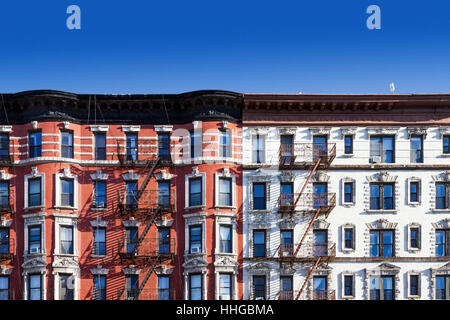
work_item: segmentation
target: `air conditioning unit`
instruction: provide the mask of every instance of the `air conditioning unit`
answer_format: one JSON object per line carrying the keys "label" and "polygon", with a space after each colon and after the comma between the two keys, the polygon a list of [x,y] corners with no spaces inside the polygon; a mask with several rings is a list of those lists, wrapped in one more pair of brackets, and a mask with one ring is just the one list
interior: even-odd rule
{"label": "air conditioning unit", "polygon": [[30,254],[36,254],[40,253],[40,248],[30,248]]}
{"label": "air conditioning unit", "polygon": [[291,254],[291,252],[287,251],[283,251],[282,254],[282,256],[287,257],[285,256],[290,256]]}
{"label": "air conditioning unit", "polygon": [[371,159],[371,163],[380,163],[381,161],[381,157],[379,156],[372,156]]}
{"label": "air conditioning unit", "polygon": [[219,298],[219,300],[231,300],[231,299],[230,295],[221,295]]}
{"label": "air conditioning unit", "polygon": [[200,248],[198,247],[195,247],[191,248],[191,253],[200,253]]}
{"label": "air conditioning unit", "polygon": [[264,298],[262,297],[256,297],[255,300],[264,300]]}

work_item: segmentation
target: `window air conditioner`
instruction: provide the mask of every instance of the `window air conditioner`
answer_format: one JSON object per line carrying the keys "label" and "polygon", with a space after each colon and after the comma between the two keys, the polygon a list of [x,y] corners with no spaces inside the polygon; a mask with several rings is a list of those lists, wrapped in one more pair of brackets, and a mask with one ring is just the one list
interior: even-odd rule
{"label": "window air conditioner", "polygon": [[372,156],[371,158],[371,162],[374,163],[380,163],[381,161],[381,157],[379,156]]}
{"label": "window air conditioner", "polygon": [[223,295],[219,297],[219,300],[231,300],[231,299],[230,295]]}
{"label": "window air conditioner", "polygon": [[198,247],[195,247],[191,248],[191,253],[200,253],[200,248]]}
{"label": "window air conditioner", "polygon": [[30,248],[30,254],[35,254],[40,253],[40,249],[38,248]]}

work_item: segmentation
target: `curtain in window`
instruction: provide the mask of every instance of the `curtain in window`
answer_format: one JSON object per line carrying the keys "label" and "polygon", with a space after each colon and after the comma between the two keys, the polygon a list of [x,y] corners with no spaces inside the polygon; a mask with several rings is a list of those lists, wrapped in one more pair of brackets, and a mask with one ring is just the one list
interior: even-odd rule
{"label": "curtain in window", "polygon": [[202,300],[202,282],[201,275],[191,275],[190,278],[190,300]]}
{"label": "curtain in window", "polygon": [[221,252],[224,253],[230,253],[232,252],[231,243],[231,226],[221,226],[220,229],[220,244]]}
{"label": "curtain in window", "polygon": [[231,274],[220,274],[220,300],[231,300]]}
{"label": "curtain in window", "polygon": [[41,276],[39,275],[30,275],[29,278],[29,300],[41,300]]}
{"label": "curtain in window", "polygon": [[38,206],[41,205],[41,180],[39,179],[32,179],[30,180],[29,181],[29,205],[30,207],[34,206]]}
{"label": "curtain in window", "polygon": [[73,228],[71,227],[61,227],[61,253],[64,254],[73,254]]}
{"label": "curtain in window", "polygon": [[232,205],[231,192],[231,180],[229,179],[225,179],[221,178],[223,179],[219,179],[219,183],[220,197],[219,201],[220,205],[226,206],[230,206]]}

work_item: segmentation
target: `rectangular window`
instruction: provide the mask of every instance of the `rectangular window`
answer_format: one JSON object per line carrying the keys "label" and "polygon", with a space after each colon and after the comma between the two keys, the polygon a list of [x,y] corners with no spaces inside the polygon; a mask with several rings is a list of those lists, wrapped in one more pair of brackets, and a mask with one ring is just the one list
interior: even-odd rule
{"label": "rectangular window", "polygon": [[189,252],[192,253],[201,253],[202,251],[202,228],[201,224],[196,226],[190,226],[189,229]]}
{"label": "rectangular window", "polygon": [[0,228],[0,254],[6,254],[10,253],[10,232],[9,228],[3,227],[5,228]]}
{"label": "rectangular window", "polygon": [[93,207],[96,208],[106,208],[106,181],[100,181],[96,180],[98,181],[94,181],[94,196]]}
{"label": "rectangular window", "polygon": [[104,275],[94,275],[93,278],[93,299],[96,300],[106,300],[106,276]]}
{"label": "rectangular window", "polygon": [[353,203],[353,183],[351,182],[345,182],[344,185],[344,202],[347,203]]}
{"label": "rectangular window", "polygon": [[74,300],[74,291],[73,286],[71,282],[70,283],[72,275],[68,274],[60,274],[60,279],[59,296],[59,300]]}
{"label": "rectangular window", "polygon": [[61,241],[60,248],[61,254],[72,254],[74,253],[73,246],[73,226],[60,226],[60,243]]}
{"label": "rectangular window", "polygon": [[327,183],[313,183],[313,208],[316,209],[326,207],[328,203]]}
{"label": "rectangular window", "polygon": [[138,298],[137,293],[138,295],[139,285],[139,280],[138,275],[126,275],[125,278],[125,282],[126,294],[125,296],[127,300],[134,300]]}
{"label": "rectangular window", "polygon": [[98,133],[94,135],[95,139],[95,160],[106,160],[106,134],[104,133]]}
{"label": "rectangular window", "polygon": [[189,179],[189,207],[200,206],[202,205],[202,178],[193,178]]}
{"label": "rectangular window", "polygon": [[450,256],[450,230],[446,229],[442,229],[440,230],[436,230],[436,256],[439,257]]}
{"label": "rectangular window", "polygon": [[3,209],[8,209],[10,206],[10,202],[9,181],[0,181],[0,208]]}
{"label": "rectangular window", "polygon": [[370,257],[394,257],[394,230],[376,230],[374,231],[370,231]]}
{"label": "rectangular window", "polygon": [[28,277],[28,294],[29,292],[28,300],[42,300],[42,278],[40,274],[30,274]]}
{"label": "rectangular window", "polygon": [[201,157],[202,153],[202,144],[201,135],[198,134],[193,131],[191,131],[190,134],[190,153],[191,159]]}
{"label": "rectangular window", "polygon": [[286,160],[291,160],[288,158],[291,158],[294,154],[294,145],[293,141],[294,137],[293,135],[281,135],[280,138],[280,145],[281,143],[280,149],[280,153],[281,157],[285,157]]}
{"label": "rectangular window", "polygon": [[450,154],[450,136],[446,135],[448,136],[443,136],[443,153],[446,154]]}
{"label": "rectangular window", "polygon": [[253,276],[253,285],[254,299],[257,300],[266,300],[266,277],[264,276]]}
{"label": "rectangular window", "polygon": [[436,183],[436,209],[449,209],[450,207],[450,184],[448,183]]}
{"label": "rectangular window", "polygon": [[344,248],[347,249],[354,249],[354,229],[352,228],[344,228]]}
{"label": "rectangular window", "polygon": [[219,300],[231,300],[232,296],[232,275],[228,273],[219,273],[220,277],[219,279],[220,283]]}
{"label": "rectangular window", "polygon": [[68,158],[73,158],[74,152],[73,132],[63,131],[61,133],[61,157]]}
{"label": "rectangular window", "polygon": [[93,254],[95,255],[99,255],[103,256],[106,255],[106,228],[102,227],[95,227],[93,233],[94,240],[93,241]]}
{"label": "rectangular window", "polygon": [[316,276],[314,277],[313,278],[313,299],[316,300],[327,300],[328,298],[327,281],[327,277],[323,276]]}
{"label": "rectangular window", "polygon": [[229,130],[220,130],[219,133],[219,156],[222,157],[230,157],[232,156],[231,151],[231,131]]}
{"label": "rectangular window", "polygon": [[411,182],[410,185],[410,202],[415,202],[415,203],[419,202],[419,198],[418,194],[419,188],[419,182]]}
{"label": "rectangular window", "polygon": [[41,187],[41,178],[36,178],[32,179],[28,179],[28,207],[42,206],[41,199],[42,201],[41,192],[42,192]]}
{"label": "rectangular window", "polygon": [[9,276],[0,276],[0,300],[9,300]]}
{"label": "rectangular window", "polygon": [[394,184],[387,184],[372,183],[370,186],[370,210],[390,210],[394,209]]}
{"label": "rectangular window", "polygon": [[253,257],[265,257],[266,255],[266,233],[264,230],[260,231],[259,230],[255,230],[254,232],[253,230]]}
{"label": "rectangular window", "polygon": [[326,256],[328,255],[328,235],[327,230],[322,230],[316,229],[318,230],[313,230],[314,246],[313,252],[315,257]]}
{"label": "rectangular window", "polygon": [[126,235],[126,253],[132,253],[135,249],[136,246],[138,242],[138,228],[136,227],[127,227],[125,231]]}
{"label": "rectangular window", "polygon": [[166,228],[162,227],[158,229],[158,242],[159,240],[158,248],[158,252],[161,254],[166,254],[172,252],[170,251],[171,247],[170,228]]}
{"label": "rectangular window", "polygon": [[292,256],[293,254],[293,231],[291,230],[280,230],[280,251],[282,256]]}
{"label": "rectangular window", "polygon": [[413,227],[415,228],[410,228],[410,248],[413,249],[419,249],[420,247],[419,240],[419,236],[420,232],[418,227]]}
{"label": "rectangular window", "polygon": [[383,276],[381,277],[374,277],[370,278],[370,300],[394,300],[395,296],[394,295],[394,276]]}
{"label": "rectangular window", "polygon": [[253,210],[266,210],[266,184],[264,183],[253,183]]}
{"label": "rectangular window", "polygon": [[1,133],[0,136],[0,161],[8,161],[10,160],[9,145],[9,134],[7,133]]}
{"label": "rectangular window", "polygon": [[29,158],[41,157],[42,155],[42,133],[40,132],[32,132],[30,133],[29,134]]}
{"label": "rectangular window", "polygon": [[265,159],[264,158],[264,137],[259,135],[254,135],[252,138],[252,145],[253,155],[252,162],[255,163],[264,163]]}
{"label": "rectangular window", "polygon": [[230,178],[219,178],[219,205],[222,206],[232,206],[232,179]]}
{"label": "rectangular window", "polygon": [[353,291],[353,275],[344,275],[344,295],[347,296],[354,296]]}
{"label": "rectangular window", "polygon": [[170,160],[170,134],[168,133],[162,133],[158,134],[158,156],[160,160],[166,161]]}
{"label": "rectangular window", "polygon": [[126,191],[126,204],[128,208],[136,208],[138,204],[137,201],[136,197],[138,189],[138,186],[137,181],[127,181],[125,185]]}
{"label": "rectangular window", "polygon": [[290,207],[294,205],[293,183],[281,183],[280,186],[280,204],[279,202],[280,207]]}
{"label": "rectangular window", "polygon": [[165,208],[169,207],[171,202],[170,195],[170,181],[158,181],[158,205],[161,207]]}
{"label": "rectangular window", "polygon": [[30,254],[34,254],[41,253],[41,227],[42,226],[39,225],[35,226],[29,226],[28,229],[28,253]]}
{"label": "rectangular window", "polygon": [[345,144],[345,148],[344,153],[347,154],[353,154],[353,135],[346,135],[344,138]]}
{"label": "rectangular window", "polygon": [[137,133],[130,133],[126,134],[126,160],[133,161],[139,160],[138,159],[138,137]]}
{"label": "rectangular window", "polygon": [[439,300],[450,300],[450,276],[436,276],[436,299]]}
{"label": "rectangular window", "polygon": [[170,293],[170,277],[168,276],[158,276],[158,300],[171,300]]}
{"label": "rectangular window", "polygon": [[423,138],[420,134],[420,136],[415,135],[417,136],[411,136],[411,162],[414,163],[423,163]]}
{"label": "rectangular window", "polygon": [[280,276],[280,300],[293,300],[293,280],[292,276]]}
{"label": "rectangular window", "polygon": [[221,225],[220,228],[220,252],[223,253],[232,253],[232,241],[231,237],[232,233],[232,226],[230,225]]}
{"label": "rectangular window", "polygon": [[190,274],[189,277],[189,300],[202,300],[203,296],[203,286],[202,275],[200,274]]}
{"label": "rectangular window", "polygon": [[413,275],[410,275],[409,278],[409,292],[411,296],[418,296],[419,294],[419,275],[415,275],[417,274]]}
{"label": "rectangular window", "polygon": [[74,180],[72,179],[61,179],[61,206],[70,207],[74,207]]}
{"label": "rectangular window", "polygon": [[395,163],[395,147],[394,136],[370,136],[370,163],[375,163],[379,162],[384,163]]}

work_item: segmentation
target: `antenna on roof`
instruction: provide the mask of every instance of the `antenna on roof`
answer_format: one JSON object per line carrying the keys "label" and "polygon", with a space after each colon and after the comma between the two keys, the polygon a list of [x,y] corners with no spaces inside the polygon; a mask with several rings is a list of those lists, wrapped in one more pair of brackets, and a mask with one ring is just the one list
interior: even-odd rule
{"label": "antenna on roof", "polygon": [[391,93],[394,93],[395,89],[395,86],[393,82],[391,82],[390,85],[390,89]]}

